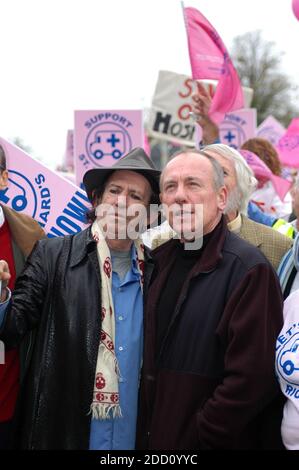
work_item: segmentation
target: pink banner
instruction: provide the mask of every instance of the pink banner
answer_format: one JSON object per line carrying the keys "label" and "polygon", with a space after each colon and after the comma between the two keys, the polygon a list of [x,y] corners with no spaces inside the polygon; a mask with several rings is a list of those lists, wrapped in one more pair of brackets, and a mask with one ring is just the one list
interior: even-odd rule
{"label": "pink banner", "polygon": [[73,130],[68,130],[67,133],[67,137],[66,148],[63,163],[64,168],[69,171],[73,172],[74,170],[74,134],[73,136],[74,132]]}
{"label": "pink banner", "polygon": [[46,167],[19,148],[0,137],[0,142],[5,151],[7,160],[7,166],[9,173],[9,184],[8,188],[0,192],[0,202],[12,208],[18,212],[23,212],[34,218],[44,229],[50,238],[58,236],[62,236],[79,232],[86,227],[86,221],[85,216],[86,210],[91,207],[85,192],[81,190],[74,184],[60,176]]}
{"label": "pink banner", "polygon": [[244,99],[241,84],[237,73],[233,65],[227,50],[222,40],[217,32],[205,17],[200,12],[193,8],[184,8],[184,12],[188,41],[189,53],[193,79],[215,79],[219,81],[212,102],[209,113],[210,117],[218,123],[222,121],[225,114],[231,111],[238,110],[244,107]]}
{"label": "pink banner", "polygon": [[133,147],[143,147],[144,143],[143,133],[142,110],[103,110],[99,111],[75,111],[75,124],[74,137],[76,182],[81,188],[83,176],[87,170],[101,166],[113,166],[116,162],[130,151]]}
{"label": "pink banner", "polygon": [[271,142],[274,146],[278,143],[279,139],[283,136],[286,130],[273,116],[268,116],[259,126],[257,129],[256,133],[256,137],[262,138],[267,140]]}
{"label": "pink banner", "polygon": [[285,134],[281,138],[278,143],[276,148],[278,152],[281,161],[284,166],[295,168],[299,168],[299,118],[294,118],[288,128]]}
{"label": "pink banner", "polygon": [[[250,109],[244,109],[230,113],[226,114],[223,121],[219,125],[219,131],[220,139],[221,143],[228,145],[234,148],[239,149],[245,141],[255,136],[256,128],[256,110],[252,108]],[[197,132],[197,147],[199,147],[199,143],[202,138],[202,131],[200,126],[197,126],[196,130]]]}
{"label": "pink banner", "polygon": [[269,168],[257,155],[250,151],[241,149],[240,152],[247,162],[252,169],[256,178],[260,181],[271,181],[278,196],[283,201],[292,184],[291,182],[281,177],[274,175]]}

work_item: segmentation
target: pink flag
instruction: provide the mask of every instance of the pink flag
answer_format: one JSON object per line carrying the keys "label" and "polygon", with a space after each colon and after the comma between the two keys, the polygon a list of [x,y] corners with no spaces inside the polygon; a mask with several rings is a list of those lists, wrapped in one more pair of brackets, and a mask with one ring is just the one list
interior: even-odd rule
{"label": "pink flag", "polygon": [[279,155],[279,157],[283,165],[294,168],[299,168],[299,118],[294,118],[288,128],[285,134],[281,138],[278,143],[276,149]]}
{"label": "pink flag", "polygon": [[243,92],[239,78],[224,44],[216,30],[200,12],[193,8],[184,8],[184,12],[188,41],[189,54],[193,79],[213,79],[218,80],[218,84],[211,105],[209,113],[211,119],[219,123],[223,120],[224,116],[227,112],[243,108],[244,104]]}
{"label": "pink flag", "polygon": [[144,143],[143,148],[146,153],[150,158],[151,155],[151,148],[149,143],[148,136],[145,130],[144,131]]}
{"label": "pink flag", "polygon": [[253,171],[256,178],[259,180],[271,181],[278,196],[283,201],[292,184],[291,182],[281,177],[274,175],[266,164],[254,153],[250,151],[242,149],[239,151]]}

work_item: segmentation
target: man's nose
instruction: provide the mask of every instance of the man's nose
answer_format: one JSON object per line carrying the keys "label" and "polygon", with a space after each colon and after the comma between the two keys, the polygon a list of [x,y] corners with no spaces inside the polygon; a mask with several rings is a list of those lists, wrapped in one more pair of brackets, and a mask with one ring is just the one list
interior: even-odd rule
{"label": "man's nose", "polygon": [[120,207],[126,207],[127,203],[127,195],[122,194],[124,195],[119,195],[117,199],[117,206]]}
{"label": "man's nose", "polygon": [[179,204],[188,202],[187,201],[187,197],[185,189],[183,185],[178,185],[177,190],[176,188],[175,198],[175,202]]}

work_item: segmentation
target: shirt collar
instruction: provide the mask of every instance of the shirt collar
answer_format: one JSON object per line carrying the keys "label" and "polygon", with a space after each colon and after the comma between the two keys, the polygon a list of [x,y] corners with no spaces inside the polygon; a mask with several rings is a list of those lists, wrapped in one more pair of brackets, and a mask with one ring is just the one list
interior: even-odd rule
{"label": "shirt collar", "polygon": [[241,214],[239,213],[237,217],[233,220],[227,223],[227,226],[230,231],[234,233],[239,233],[241,229],[242,223]]}

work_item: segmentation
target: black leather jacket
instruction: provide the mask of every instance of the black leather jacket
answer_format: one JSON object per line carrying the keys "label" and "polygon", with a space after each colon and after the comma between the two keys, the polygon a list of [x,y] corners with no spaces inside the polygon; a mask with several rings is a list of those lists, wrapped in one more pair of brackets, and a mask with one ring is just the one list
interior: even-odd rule
{"label": "black leather jacket", "polygon": [[[6,347],[13,347],[20,343],[29,330],[35,330],[35,339],[32,351],[28,351],[25,372],[18,406],[17,417],[18,430],[17,443],[18,447],[29,449],[88,449],[91,417],[89,411],[92,398],[101,324],[100,315],[100,272],[97,259],[96,245],[91,236],[90,228],[73,236],[43,240],[37,243],[16,285],[11,306],[0,334],[0,339],[4,340]],[[148,253],[146,251],[145,262],[144,285],[146,289],[152,269]]]}

